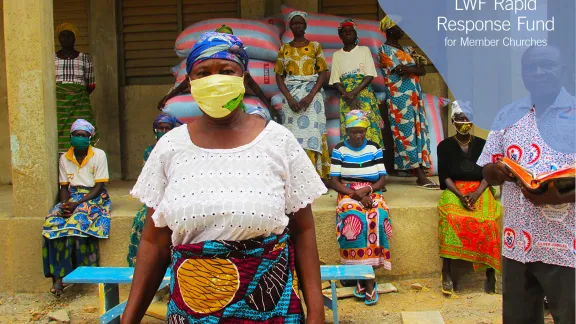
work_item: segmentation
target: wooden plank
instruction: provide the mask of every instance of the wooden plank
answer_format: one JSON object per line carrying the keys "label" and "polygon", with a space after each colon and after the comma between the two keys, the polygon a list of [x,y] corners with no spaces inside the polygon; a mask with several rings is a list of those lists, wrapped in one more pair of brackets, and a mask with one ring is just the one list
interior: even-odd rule
{"label": "wooden plank", "polygon": [[129,7],[124,9],[123,13],[123,17],[139,16],[158,15],[167,15],[176,14],[177,10],[176,6],[172,6],[164,5],[165,6],[151,7]]}
{"label": "wooden plank", "polygon": [[185,5],[190,4],[210,4],[210,5],[214,4],[218,4],[218,5],[222,4],[231,3],[237,4],[238,2],[238,0],[183,0],[183,4]]}
{"label": "wooden plank", "polygon": [[177,23],[177,18],[175,11],[173,15],[162,15],[146,16],[142,16],[124,17],[123,23],[124,29],[128,25],[154,24],[163,23]]}
{"label": "wooden plank", "polygon": [[174,78],[173,77],[170,71],[171,66],[168,66],[164,67],[155,67],[133,68],[126,68],[126,76],[129,77],[137,77],[158,76],[172,76],[172,80]]}
{"label": "wooden plank", "polygon": [[169,76],[138,77],[134,77],[126,78],[125,83],[126,81],[126,85],[173,85],[175,81],[173,76],[171,75]]}
{"label": "wooden plank", "polygon": [[378,5],[359,5],[357,6],[344,6],[335,7],[323,8],[323,13],[328,14],[334,15],[345,16],[344,17],[352,15],[372,15],[373,17],[377,17],[378,11]]}
{"label": "wooden plank", "polygon": [[357,14],[351,15],[343,14],[339,16],[341,16],[348,17],[356,19],[373,20],[377,20],[377,14]]}
{"label": "wooden plank", "polygon": [[238,13],[236,12],[220,12],[218,13],[214,13],[192,14],[185,14],[183,18],[184,18],[184,26],[188,26],[196,22],[202,21],[207,19],[222,18],[238,18]]}
{"label": "wooden plank", "polygon": [[136,50],[134,51],[130,50],[125,52],[124,54],[124,58],[128,60],[131,59],[135,59],[158,58],[169,58],[176,57],[176,55],[173,49],[161,49],[159,50],[152,51],[142,50]]}
{"label": "wooden plank", "polygon": [[352,0],[354,1],[348,0],[322,0],[322,9],[329,8],[329,7],[346,6],[352,7],[358,5],[378,5],[378,1],[376,0]]}
{"label": "wooden plank", "polygon": [[174,40],[164,41],[156,41],[152,42],[148,41],[138,42],[124,42],[124,51],[141,50],[152,50],[169,49],[173,50],[175,44]]}
{"label": "wooden plank", "polygon": [[123,8],[136,7],[146,7],[155,6],[176,5],[176,0],[123,0],[122,4]]}
{"label": "wooden plank", "polygon": [[179,34],[175,31],[173,32],[163,32],[141,33],[134,33],[124,34],[124,38],[125,44],[132,42],[145,42],[158,40],[159,41],[170,41],[174,42]]}
{"label": "wooden plank", "polygon": [[168,23],[164,24],[151,24],[131,25],[125,26],[123,30],[123,33],[132,33],[147,32],[174,31],[178,32],[178,24],[174,23]]}
{"label": "wooden plank", "polygon": [[182,60],[177,57],[170,58],[160,58],[146,59],[126,60],[125,63],[126,68],[131,68],[152,67],[164,67],[168,66],[171,67],[180,63]]}
{"label": "wooden plank", "polygon": [[204,13],[210,13],[231,12],[235,12],[237,9],[237,3],[223,3],[216,6],[208,6],[204,4],[189,4],[183,6],[183,14],[190,14],[195,13],[199,14]]}
{"label": "wooden plank", "polygon": [[[337,297],[338,299],[345,298],[354,297],[354,291],[356,287],[343,287],[336,289]],[[396,287],[390,283],[378,283],[378,294],[385,294],[394,292],[398,291]],[[322,290],[323,295],[330,297],[332,293],[330,287]]]}

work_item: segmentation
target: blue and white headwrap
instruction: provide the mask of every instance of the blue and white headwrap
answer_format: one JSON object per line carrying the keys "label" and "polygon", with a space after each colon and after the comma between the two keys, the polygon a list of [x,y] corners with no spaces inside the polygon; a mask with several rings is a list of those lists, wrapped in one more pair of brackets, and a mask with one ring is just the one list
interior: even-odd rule
{"label": "blue and white headwrap", "polygon": [[451,116],[452,120],[454,118],[456,114],[463,113],[471,122],[473,119],[473,111],[471,106],[471,102],[469,101],[468,101],[457,100],[452,103],[452,112]]}
{"label": "blue and white headwrap", "polygon": [[302,11],[293,11],[288,15],[287,24],[289,26],[291,22],[294,17],[299,16],[303,18],[306,24],[307,22],[307,13]]}
{"label": "blue and white headwrap", "polygon": [[157,129],[159,124],[162,123],[166,123],[170,124],[172,128],[183,124],[182,122],[175,117],[167,114],[165,113],[161,113],[161,114],[157,116],[153,123],[153,130]]}
{"label": "blue and white headwrap", "polygon": [[232,61],[237,63],[242,67],[243,71],[247,70],[249,58],[244,48],[243,42],[236,36],[229,34],[213,32],[207,32],[202,34],[192,49],[187,59],[186,66],[186,70],[189,75],[194,65],[200,62],[211,59],[220,59]]}
{"label": "blue and white headwrap", "polygon": [[79,130],[88,132],[91,136],[95,136],[95,129],[93,125],[87,121],[83,119],[78,119],[72,124],[70,132],[71,134],[74,132]]}

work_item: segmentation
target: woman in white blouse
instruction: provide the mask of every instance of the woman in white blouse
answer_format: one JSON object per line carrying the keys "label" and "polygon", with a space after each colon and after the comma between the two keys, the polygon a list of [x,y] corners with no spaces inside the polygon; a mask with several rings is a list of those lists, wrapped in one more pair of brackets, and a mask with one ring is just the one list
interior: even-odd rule
{"label": "woman in white blouse", "polygon": [[168,306],[167,323],[241,322],[245,321],[303,323],[304,317],[297,289],[302,287],[307,309],[306,323],[323,323],[324,315],[314,223],[310,204],[326,190],[309,159],[292,134],[282,126],[244,113],[242,101],[244,90],[242,75],[247,66],[248,58],[240,40],[231,34],[205,33],[200,37],[187,60],[187,68],[192,94],[204,113],[202,117],[167,134],[157,143],[131,193],[148,206],[148,214],[140,245],[132,288],[122,323],[136,323],[140,321],[160,284],[167,268],[171,268],[171,298]]}

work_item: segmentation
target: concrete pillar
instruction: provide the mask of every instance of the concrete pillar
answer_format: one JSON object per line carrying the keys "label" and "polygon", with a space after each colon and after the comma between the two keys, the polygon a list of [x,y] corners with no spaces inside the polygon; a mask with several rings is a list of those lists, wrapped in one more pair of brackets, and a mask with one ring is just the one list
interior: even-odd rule
{"label": "concrete pillar", "polygon": [[[6,71],[5,67],[6,65],[4,49],[4,39],[3,16],[0,14],[0,186],[11,182],[10,144],[9,136],[8,107],[6,92]],[[2,1],[0,1],[0,12],[2,9]]]}
{"label": "concrete pillar", "polygon": [[96,88],[91,97],[93,107],[101,140],[96,146],[106,151],[110,175],[111,180],[119,180],[122,174],[121,165],[120,119],[120,109],[118,83],[118,62],[116,0],[92,0],[90,4],[90,52],[93,57],[95,73]]}
{"label": "concrete pillar", "polygon": [[13,216],[18,217],[44,217],[54,203],[57,192],[57,122],[55,88],[53,20],[53,5],[51,0],[5,0],[3,6],[7,88],[13,189]]}

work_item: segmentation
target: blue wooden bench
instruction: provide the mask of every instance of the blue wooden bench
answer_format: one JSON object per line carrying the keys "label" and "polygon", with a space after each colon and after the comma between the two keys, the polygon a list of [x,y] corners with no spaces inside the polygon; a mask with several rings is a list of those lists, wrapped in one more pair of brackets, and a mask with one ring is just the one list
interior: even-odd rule
{"label": "blue wooden bench", "polygon": [[[65,284],[99,284],[100,309],[101,313],[100,324],[115,323],[120,323],[119,319],[123,312],[126,306],[126,301],[120,303],[119,294],[119,284],[131,284],[134,272],[134,268],[122,267],[79,267],[62,279]],[[333,311],[334,324],[338,324],[338,315],[336,285],[336,280],[357,280],[374,279],[375,275],[371,266],[359,265],[325,265],[321,267],[321,281],[330,281],[331,287],[331,298],[324,296],[324,305]],[[167,271],[161,286],[164,287],[168,285],[170,280],[170,272]]]}

